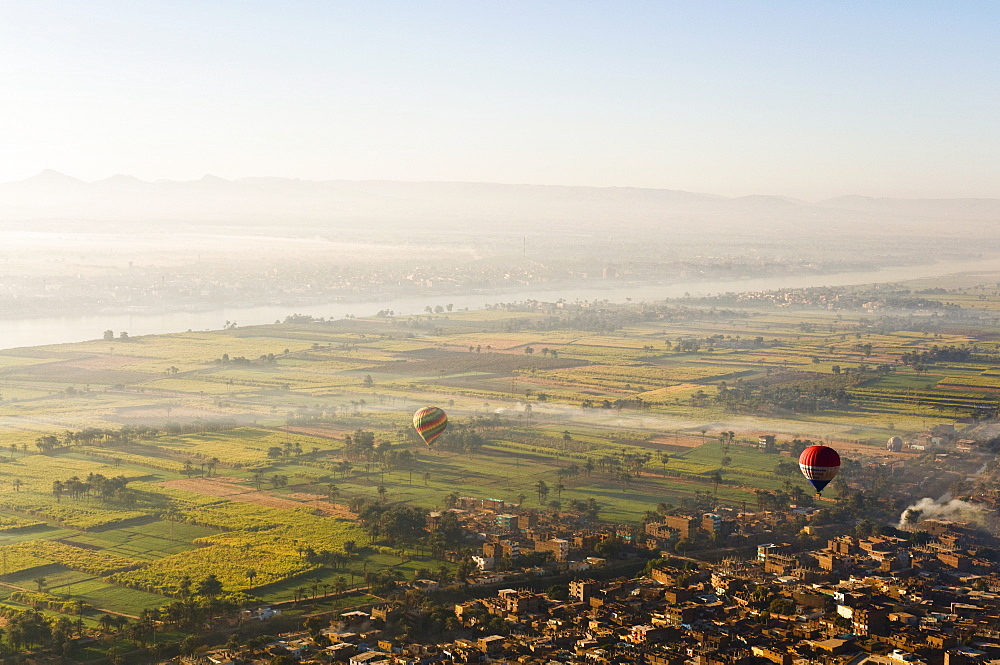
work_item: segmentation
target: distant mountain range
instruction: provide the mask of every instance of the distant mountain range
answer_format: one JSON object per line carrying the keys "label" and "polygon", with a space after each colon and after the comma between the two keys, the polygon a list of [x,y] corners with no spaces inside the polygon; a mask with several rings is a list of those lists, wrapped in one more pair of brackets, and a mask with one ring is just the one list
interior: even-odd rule
{"label": "distant mountain range", "polygon": [[423,228],[470,233],[483,228],[541,232],[628,230],[658,234],[777,233],[807,236],[835,232],[877,236],[899,233],[957,236],[1000,235],[1000,199],[897,199],[844,196],[813,203],[777,196],[754,196],[731,198],[673,190],[616,187],[548,186],[463,182],[316,181],[276,178],[246,178],[232,181],[209,175],[195,181],[143,181],[124,174],[89,183],[48,169],[26,180],[0,184],[0,222],[7,229],[26,223],[63,226],[66,222],[87,222],[169,229],[170,224],[242,225],[283,228],[293,233],[363,225],[373,231],[418,231]]}

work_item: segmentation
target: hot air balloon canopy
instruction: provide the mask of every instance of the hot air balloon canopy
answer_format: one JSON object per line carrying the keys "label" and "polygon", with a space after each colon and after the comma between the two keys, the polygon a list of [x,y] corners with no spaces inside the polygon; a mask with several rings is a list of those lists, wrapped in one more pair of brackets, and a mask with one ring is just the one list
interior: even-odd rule
{"label": "hot air balloon canopy", "polygon": [[417,432],[427,445],[431,445],[432,442],[444,432],[447,426],[447,415],[443,410],[437,407],[428,406],[420,409],[415,412],[413,418],[413,423]]}
{"label": "hot air balloon canopy", "polygon": [[840,456],[834,449],[827,446],[817,445],[806,448],[799,457],[799,465],[804,477],[814,486],[818,495],[838,473],[840,465]]}

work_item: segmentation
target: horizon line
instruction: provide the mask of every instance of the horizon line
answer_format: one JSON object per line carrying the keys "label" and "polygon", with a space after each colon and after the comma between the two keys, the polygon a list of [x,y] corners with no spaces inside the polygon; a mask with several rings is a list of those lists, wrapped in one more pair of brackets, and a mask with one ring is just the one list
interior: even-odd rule
{"label": "horizon line", "polygon": [[782,194],[748,194],[735,196],[663,187],[620,185],[547,184],[524,182],[511,182],[468,180],[409,180],[369,178],[361,179],[340,178],[310,179],[290,176],[264,175],[244,176],[236,178],[227,178],[210,173],[194,179],[181,179],[161,178],[146,180],[129,174],[119,173],[103,178],[87,181],[51,168],[46,168],[33,175],[25,178],[0,182],[0,186],[23,184],[53,176],[82,185],[91,185],[125,179],[151,185],[164,183],[193,184],[208,181],[219,181],[236,184],[247,181],[265,180],[320,184],[327,183],[377,183],[491,185],[507,187],[528,187],[562,189],[627,190],[667,192],[730,200],[762,198],[777,199],[793,203],[813,205],[844,199],[859,199],[873,201],[1000,201],[999,197],[911,197],[877,196],[857,194],[842,194],[812,201]]}

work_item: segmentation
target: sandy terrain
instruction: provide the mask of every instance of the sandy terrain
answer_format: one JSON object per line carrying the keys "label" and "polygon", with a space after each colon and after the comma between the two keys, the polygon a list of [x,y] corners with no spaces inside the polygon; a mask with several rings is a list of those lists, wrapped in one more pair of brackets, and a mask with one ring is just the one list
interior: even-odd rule
{"label": "sandy terrain", "polygon": [[222,497],[235,501],[250,503],[275,508],[296,508],[307,507],[318,510],[327,515],[349,519],[353,519],[357,516],[348,510],[345,505],[329,503],[318,494],[297,492],[282,496],[276,496],[265,491],[259,491],[249,485],[249,481],[237,481],[219,478],[188,478],[161,482],[163,486],[171,487],[204,495]]}
{"label": "sandy terrain", "polygon": [[675,438],[673,435],[666,435],[651,439],[650,442],[655,443],[678,447],[695,448],[705,443],[708,440],[700,436],[680,435]]}

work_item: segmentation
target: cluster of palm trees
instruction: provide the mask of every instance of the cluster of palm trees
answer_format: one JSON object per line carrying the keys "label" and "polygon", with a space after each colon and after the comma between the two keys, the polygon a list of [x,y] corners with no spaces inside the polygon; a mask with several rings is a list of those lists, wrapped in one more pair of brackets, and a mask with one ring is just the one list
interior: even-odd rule
{"label": "cluster of palm trees", "polygon": [[[722,445],[721,454],[720,467],[709,474],[709,477],[713,483],[715,495],[717,495],[719,485],[724,481],[723,474],[723,470],[732,464],[732,458],[729,454],[731,445],[735,439],[735,432],[731,431],[721,431],[718,436],[719,440]],[[707,430],[702,430],[703,437]]]}
{"label": "cluster of palm trees", "polygon": [[[475,428],[456,423],[450,426],[447,435],[434,442],[435,448],[457,452],[463,452],[470,455],[475,454],[487,443],[486,438]],[[530,414],[530,404],[525,404],[526,414]]]}
{"label": "cluster of palm trees", "polygon": [[354,467],[354,465],[350,461],[344,460],[336,463],[335,467],[335,471],[342,479],[348,476]]}
{"label": "cluster of palm trees", "polygon": [[[214,474],[217,467],[221,462],[218,457],[213,457],[200,463],[200,471],[202,475],[210,476]],[[193,461],[189,459],[184,462],[182,473],[187,476],[191,476],[198,472]]]}
{"label": "cluster of palm trees", "polygon": [[272,474],[269,479],[264,471],[259,470],[254,473],[253,478],[256,488],[259,492],[264,481],[267,480],[271,483],[273,488],[276,489],[287,486],[289,481],[288,476],[284,474]]}
{"label": "cluster of palm trees", "polygon": [[359,523],[367,532],[373,543],[380,539],[393,546],[403,546],[418,541],[426,532],[426,510],[418,507],[402,505],[385,505],[381,503],[369,502],[361,508],[358,518]]}
{"label": "cluster of palm trees", "polygon": [[106,501],[114,498],[123,499],[128,495],[127,486],[131,479],[123,476],[108,478],[101,474],[89,473],[85,481],[74,475],[66,481],[55,480],[52,484],[52,492],[59,503],[63,495],[67,495],[74,499],[78,499],[95,495]]}
{"label": "cluster of palm trees", "polygon": [[9,646],[17,655],[34,645],[45,646],[52,646],[60,656],[68,656],[75,646],[73,638],[82,636],[84,627],[82,619],[72,620],[67,617],[61,617],[53,619],[48,618],[35,608],[7,615],[5,628]]}
{"label": "cluster of palm trees", "polygon": [[[299,556],[306,561],[313,564],[322,564],[335,569],[345,569],[350,562],[357,556],[359,549],[354,540],[347,540],[342,545],[343,551],[339,552],[322,549],[317,551],[313,547],[296,542],[296,550]],[[250,586],[253,587],[253,581],[257,576],[256,569],[250,568],[246,573]]]}
{"label": "cluster of palm trees", "polygon": [[401,469],[410,471],[412,480],[412,472],[419,460],[417,453],[407,449],[395,449],[389,441],[383,441],[376,444],[373,431],[357,430],[353,434],[348,434],[345,438],[344,456],[348,458],[335,463],[334,472],[342,478],[348,477],[355,468],[354,462],[362,461],[365,472],[370,474],[374,470],[384,474],[388,470]]}
{"label": "cluster of palm trees", "polygon": [[286,441],[280,446],[272,446],[268,448],[267,455],[270,458],[274,459],[284,457],[300,456],[304,452],[300,442],[294,442],[294,443]]}
{"label": "cluster of palm trees", "polygon": [[[623,473],[632,476],[639,476],[645,468],[653,460],[653,453],[649,451],[641,452],[628,451],[623,448],[613,455],[602,455],[596,462],[596,467],[605,472],[620,477]],[[588,465],[583,468],[593,470],[594,466],[588,458]]]}
{"label": "cluster of palm trees", "polygon": [[574,463],[572,463],[565,467],[558,469],[556,473],[560,480],[567,478],[573,478],[578,476],[582,473],[585,473],[588,477],[595,467],[594,463],[589,458],[583,467]]}
{"label": "cluster of palm trees", "polygon": [[780,490],[772,491],[760,489],[755,490],[756,502],[758,510],[787,510],[792,503],[801,503],[808,495],[799,485],[790,487],[790,491],[784,491]]}
{"label": "cluster of palm trees", "polygon": [[106,613],[102,615],[98,621],[101,630],[107,633],[115,632],[140,645],[145,646],[151,639],[155,640],[156,631],[162,616],[161,611],[157,609],[143,609],[137,618],[130,620],[125,616]]}
{"label": "cluster of palm trees", "polygon": [[[304,406],[300,407],[293,413],[289,413],[286,419],[286,425],[306,425],[318,423],[335,421],[339,415],[345,416],[362,414],[368,405],[368,400],[361,398],[349,401],[350,406],[345,405],[341,406],[333,405],[318,406],[314,408]],[[371,395],[381,404],[394,401],[394,397],[375,393]],[[363,387],[372,388],[375,383],[369,384],[365,380]]]}
{"label": "cluster of palm trees", "polygon": [[22,443],[20,447],[15,443],[11,443],[8,448],[11,454],[11,460],[15,459],[16,456],[19,450],[22,452],[22,455],[27,455],[28,447],[27,443]]}
{"label": "cluster of palm trees", "polygon": [[537,493],[538,497],[538,503],[543,504],[547,498],[550,492],[548,485],[545,481],[540,479],[535,483],[534,487]]}
{"label": "cluster of palm trees", "polygon": [[343,451],[345,456],[352,459],[371,459],[376,444],[374,431],[358,429],[351,434],[345,434]]}

